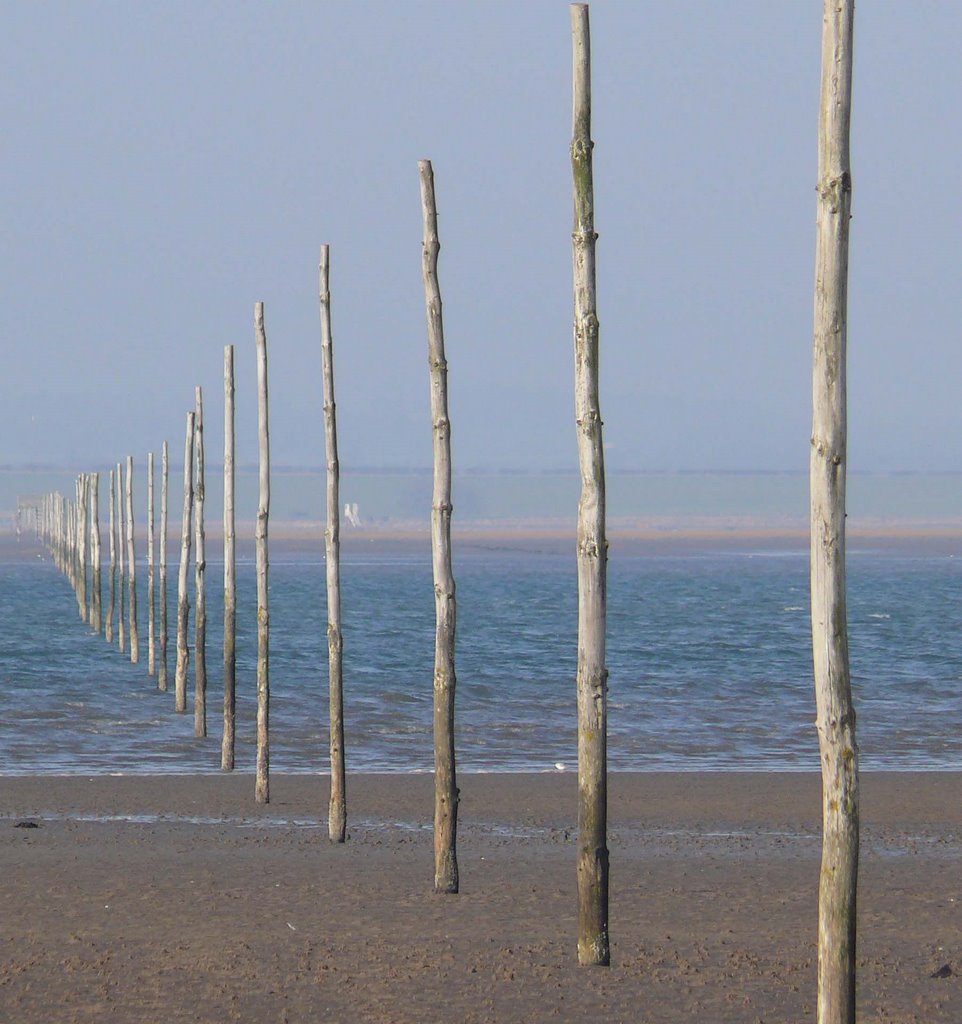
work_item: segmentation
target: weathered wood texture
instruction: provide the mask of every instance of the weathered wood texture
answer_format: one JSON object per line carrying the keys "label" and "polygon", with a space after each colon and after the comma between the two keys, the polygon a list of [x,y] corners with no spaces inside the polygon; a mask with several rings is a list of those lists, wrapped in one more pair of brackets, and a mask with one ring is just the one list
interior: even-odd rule
{"label": "weathered wood texture", "polygon": [[813,361],[813,415],[810,468],[811,494],[811,612],[815,687],[822,780],[823,839],[819,892],[817,1021],[821,1024],[854,1024],[856,1013],[856,914],[859,853],[859,806],[858,761],[847,639],[845,528],[847,449],[846,374],[848,258],[852,184],[849,158],[854,0],[824,0],[819,148]]}
{"label": "weathered wood texture", "polygon": [[579,908],[578,959],[582,965],[608,965],[610,960],[608,925],[607,770],[606,739],[607,724],[606,613],[606,566],[605,475],[599,395],[599,323],[596,310],[594,206],[591,125],[591,83],[588,5],[576,4],[571,6],[573,53],[573,135],[571,147],[574,202],[573,247],[575,402],[581,493],[578,512],[577,553],[579,601],[577,678],[578,736],[578,819],[577,870]]}
{"label": "weathered wood texture", "polygon": [[175,682],[175,710],[179,713],[186,713],[186,692],[189,657],[187,638],[189,619],[189,605],[188,578],[192,537],[194,415],[192,411],[187,413],[184,459],[184,498],[182,520],[180,560],[178,570],[178,592]]}
{"label": "weathered wood texture", "polygon": [[130,661],[136,664],[139,660],[139,639],[137,605],[135,537],[134,525],[135,527],[133,496],[133,456],[127,456],[126,483],[128,577],[129,587],[128,609],[129,615],[130,649]]}
{"label": "weathered wood texture", "polygon": [[101,538],[99,514],[99,473],[90,473],[89,478],[91,560],[91,626],[95,632],[100,633],[103,627],[102,604],[102,591]]}
{"label": "weathered wood texture", "polygon": [[206,595],[205,591],[206,555],[204,512],[205,496],[204,428],[202,387],[195,388],[195,467],[196,475],[194,489],[195,551],[195,668],[194,735],[199,739],[207,736],[206,709],[207,674],[206,669]]}
{"label": "weathered wood texture", "polygon": [[118,557],[118,647],[121,654],[126,652],[126,601],[127,579],[125,566],[126,560],[125,552],[126,548],[126,522],[123,487],[123,466],[118,461],[115,472],[115,485],[117,509],[117,534],[116,541]]}
{"label": "weathered wood texture", "polygon": [[108,479],[109,483],[108,510],[109,566],[108,595],[108,605],[105,624],[105,638],[107,643],[113,645],[113,619],[115,611],[117,574],[117,561],[115,515],[115,496],[114,471],[110,469]]}
{"label": "weathered wood texture", "polygon": [[155,476],[154,453],[150,451],[147,456],[147,559],[148,587],[147,591],[148,607],[148,675],[154,676],[156,672],[156,600],[155,577]]}
{"label": "weathered wood texture", "polygon": [[226,345],[224,352],[224,503],[223,518],[224,540],[224,626],[223,649],[224,691],[221,769],[230,772],[235,767],[236,662],[236,551],[235,528],[235,411],[234,346]]}
{"label": "weathered wood texture", "polygon": [[80,617],[85,622],[90,622],[87,573],[88,557],[88,511],[89,479],[87,474],[81,474],[76,480],[77,518],[76,522],[77,578],[77,594]]}
{"label": "weathered wood texture", "polygon": [[455,665],[456,618],[456,590],[451,558],[451,454],[447,391],[447,365],[445,355],[441,297],[437,269],[440,248],[433,171],[431,161],[418,162],[424,233],[423,238],[422,267],[426,304],[433,440],[434,479],[432,509],[432,547],[436,613],[436,634],[434,680],[435,813],[434,817],[435,891],[439,893],[458,893],[459,873],[456,848],[459,793],[457,786],[454,732],[456,680]]}
{"label": "weathered wood texture", "polygon": [[168,690],[168,603],[167,585],[168,565],[168,515],[169,447],[166,439],[162,445],[160,534],[159,545],[159,604],[160,608],[159,637],[159,658],[157,675],[158,689],[165,692]]}
{"label": "weathered wood texture", "polygon": [[255,567],[256,577],[258,645],[256,682],[257,705],[255,799],[259,803],[269,803],[269,711],[270,697],[269,674],[269,611],[268,602],[269,584],[268,536],[270,497],[269,424],[268,407],[267,342],[264,321],[264,307],[262,301],[255,304],[255,324],[258,403],[259,485],[259,498],[255,530]]}
{"label": "weathered wood texture", "polygon": [[329,837],[333,842],[344,842],[346,838],[346,781],[344,739],[342,659],[343,645],[341,624],[339,468],[337,441],[329,273],[330,250],[328,245],[323,245],[320,252],[319,276],[323,394],[327,472],[327,525],[325,534],[329,668],[330,768]]}

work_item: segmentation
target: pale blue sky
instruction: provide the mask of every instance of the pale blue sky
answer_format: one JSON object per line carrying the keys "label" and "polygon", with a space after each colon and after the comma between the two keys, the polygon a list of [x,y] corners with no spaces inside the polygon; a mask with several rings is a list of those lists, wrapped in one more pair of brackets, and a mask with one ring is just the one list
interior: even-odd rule
{"label": "pale blue sky", "polygon": [[[566,2],[131,3],[126,1],[3,5],[2,282],[1,463],[65,462],[79,470],[158,448],[165,437],[178,455],[195,383],[207,392],[209,462],[221,447],[222,346],[238,345],[239,456],[255,459],[253,303],[265,301],[270,353],[273,458],[279,464],[323,462],[316,268],[319,244],[330,242],[339,428],[343,466],[426,466],[431,460],[417,160],[431,157],[436,173],[455,461],[459,467],[574,467],[570,273],[570,25]],[[598,0],[591,5],[603,415],[611,469],[805,469],[808,455],[820,5],[814,0],[654,3]],[[962,348],[959,344],[960,142],[962,5],[863,0],[856,12],[850,337],[850,456],[853,470],[962,469]]]}

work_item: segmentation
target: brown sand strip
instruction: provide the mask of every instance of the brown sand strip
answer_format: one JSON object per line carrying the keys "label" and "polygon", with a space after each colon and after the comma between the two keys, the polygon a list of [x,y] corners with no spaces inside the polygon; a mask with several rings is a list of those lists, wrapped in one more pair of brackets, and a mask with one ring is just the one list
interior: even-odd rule
{"label": "brown sand strip", "polygon": [[[611,786],[613,967],[581,970],[575,964],[573,776],[560,774],[463,776],[462,894],[433,897],[429,776],[356,776],[349,779],[350,842],[339,848],[326,840],[327,779],[275,776],[268,808],[254,805],[252,777],[2,778],[0,789],[0,1020],[29,1024],[57,1022],[262,1021],[478,1022],[605,1021],[791,1022],[813,1017],[815,896],[818,873],[818,779],[810,774],[615,774]],[[962,823],[958,774],[868,774],[864,780],[865,848],[860,893],[860,1020],[884,1022],[962,1021]],[[14,827],[27,818],[40,824],[36,829]],[[930,977],[948,964],[947,977]]]}

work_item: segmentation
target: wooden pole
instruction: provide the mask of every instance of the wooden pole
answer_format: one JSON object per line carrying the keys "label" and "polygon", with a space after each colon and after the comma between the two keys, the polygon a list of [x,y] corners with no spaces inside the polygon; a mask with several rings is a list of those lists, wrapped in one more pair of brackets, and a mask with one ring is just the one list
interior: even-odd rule
{"label": "wooden pole", "polygon": [[205,578],[206,569],[204,519],[205,477],[203,426],[203,405],[202,388],[198,385],[195,390],[195,456],[196,478],[194,492],[196,543],[195,566],[195,672],[194,727],[195,737],[202,738],[207,736],[206,713],[206,611]]}
{"label": "wooden pole", "polygon": [[77,500],[77,485],[75,481],[75,494],[74,501],[68,504],[67,513],[68,563],[68,577],[74,590],[75,596],[78,602],[78,610],[80,605],[80,601],[78,589],[79,583],[79,557],[76,538],[77,530],[78,505]]}
{"label": "wooden pole", "polygon": [[137,615],[136,564],[134,531],[133,492],[133,456],[127,456],[126,485],[127,519],[127,540],[129,595],[128,605],[130,641],[130,659],[132,663],[139,663],[139,639]]}
{"label": "wooden pole", "polygon": [[89,479],[87,474],[81,474],[77,480],[76,492],[77,496],[77,515],[76,544],[78,559],[77,592],[80,616],[84,622],[89,622],[90,615],[89,610],[87,575],[88,551],[88,509]]}
{"label": "wooden pole", "polygon": [[148,676],[154,676],[156,672],[156,661],[155,656],[156,642],[155,629],[156,607],[155,578],[155,512],[154,489],[155,479],[154,452],[149,452],[147,456],[147,487],[148,493],[147,526],[147,562],[148,584]]}
{"label": "wooden pole", "polygon": [[164,440],[162,450],[161,491],[160,539],[159,562],[160,646],[160,657],[158,671],[158,690],[168,691],[168,598],[167,594],[168,510],[169,453],[167,440]]}
{"label": "wooden pole", "polygon": [[235,416],[234,346],[226,345],[224,352],[224,631],[223,648],[224,682],[223,728],[221,768],[225,771],[233,771],[235,759],[236,655],[236,552],[235,529]]}
{"label": "wooden pole", "polygon": [[114,472],[111,468],[109,476],[108,523],[109,551],[109,563],[108,606],[105,625],[105,637],[108,644],[113,644],[113,618],[115,610],[116,590],[117,556],[115,538],[115,509]]}
{"label": "wooden pole", "polygon": [[847,633],[845,539],[847,442],[846,373],[848,255],[852,184],[849,158],[854,0],[825,0],[823,19],[813,361],[813,419],[810,466],[811,494],[811,611],[814,671],[822,781],[823,840],[819,892],[817,1021],[821,1024],[854,1024],[856,1013],[856,914],[859,849],[859,789],[855,713],[851,692]]}
{"label": "wooden pole", "polygon": [[90,530],[92,574],[91,587],[91,627],[99,634],[103,627],[102,620],[102,589],[101,540],[99,516],[99,473],[90,473],[89,478],[89,488],[91,525]]}
{"label": "wooden pole", "polygon": [[342,844],[346,838],[346,781],[344,739],[342,662],[343,643],[341,626],[339,521],[339,464],[337,446],[329,276],[329,245],[321,247],[319,268],[320,284],[321,339],[327,482],[326,568],[329,664],[330,762],[331,778],[329,812],[329,839]]}
{"label": "wooden pole", "polygon": [[181,550],[178,577],[177,652],[175,675],[175,709],[177,713],[186,713],[186,687],[189,659],[187,640],[189,613],[188,575],[191,547],[191,521],[193,505],[193,469],[194,411],[187,412],[187,420],[184,459],[184,502],[182,520]]}
{"label": "wooden pole", "polygon": [[269,803],[269,638],[268,579],[269,575],[268,538],[270,487],[267,350],[263,302],[255,304],[255,322],[258,396],[259,482],[259,500],[255,531],[255,562],[257,585],[257,607],[258,643],[257,670],[257,740],[255,798],[258,803]]}
{"label": "wooden pole", "polygon": [[609,855],[606,842],[607,814],[606,702],[607,698],[606,639],[606,567],[605,476],[599,396],[599,324],[596,310],[595,249],[591,117],[590,35],[588,5],[575,3],[570,7],[573,45],[573,135],[571,149],[574,202],[573,246],[575,399],[578,448],[582,485],[578,516],[577,547],[579,605],[577,679],[579,788],[577,866],[579,906],[578,958],[581,965],[609,965],[610,959],[608,924]]}
{"label": "wooden pole", "polygon": [[123,469],[122,464],[118,462],[116,466],[115,479],[115,485],[117,509],[117,536],[116,541],[118,556],[119,583],[118,620],[118,645],[120,653],[124,655],[126,648],[126,595],[127,579],[125,569],[125,518],[123,494]]}
{"label": "wooden pole", "polygon": [[439,244],[432,162],[423,159],[419,164],[421,200],[424,230],[422,266],[426,304],[433,431],[434,478],[432,513],[432,545],[436,611],[436,637],[434,690],[435,813],[434,817],[435,893],[458,893],[459,877],[456,850],[459,792],[456,782],[454,727],[456,676],[455,669],[456,609],[455,582],[452,568],[450,530],[452,510],[450,432],[447,397],[447,365],[445,357],[441,298],[437,271]]}
{"label": "wooden pole", "polygon": [[80,606],[80,600],[78,590],[78,555],[76,541],[76,526],[78,495],[79,487],[78,481],[75,480],[74,493],[74,498],[72,502],[68,502],[67,511],[68,576],[78,604],[78,611]]}

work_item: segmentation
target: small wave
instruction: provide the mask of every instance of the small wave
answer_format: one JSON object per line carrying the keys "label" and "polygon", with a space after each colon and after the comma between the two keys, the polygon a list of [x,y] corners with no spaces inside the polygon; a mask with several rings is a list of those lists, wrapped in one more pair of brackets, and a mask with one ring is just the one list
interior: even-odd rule
{"label": "small wave", "polygon": [[887,613],[870,613],[869,618],[884,620],[887,620],[891,618],[891,615]]}
{"label": "small wave", "polygon": [[796,606],[787,606],[783,607],[783,612],[796,612],[805,610],[803,606]]}

